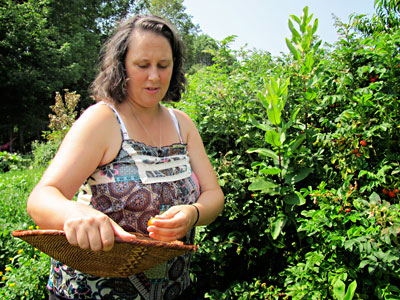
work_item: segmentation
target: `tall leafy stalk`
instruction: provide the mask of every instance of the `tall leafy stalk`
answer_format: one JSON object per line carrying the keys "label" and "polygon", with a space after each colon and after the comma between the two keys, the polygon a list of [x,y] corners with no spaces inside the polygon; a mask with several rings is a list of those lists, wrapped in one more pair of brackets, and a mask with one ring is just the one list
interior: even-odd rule
{"label": "tall leafy stalk", "polygon": [[[309,167],[305,167],[298,163],[298,153],[307,135],[308,112],[310,105],[317,95],[319,79],[315,72],[315,54],[321,42],[315,43],[316,39],[315,34],[319,24],[317,19],[311,24],[313,15],[308,15],[308,7],[305,7],[300,18],[293,15],[291,17],[300,29],[295,28],[293,22],[289,19],[289,27],[292,33],[292,40],[286,39],[286,43],[292,55],[293,63],[293,69],[287,78],[270,77],[265,79],[264,89],[258,92],[258,98],[265,108],[267,117],[265,123],[260,123],[255,116],[251,117],[253,125],[265,131],[265,141],[271,148],[257,148],[249,149],[248,153],[257,153],[266,160],[253,164],[254,167],[259,168],[259,174],[249,186],[249,190],[255,191],[275,197],[276,205],[279,211],[278,215],[271,218],[271,236],[275,240],[283,233],[283,229],[288,220],[292,220],[292,224],[295,224],[295,218],[294,207],[305,204],[305,198],[296,188],[296,184],[306,178],[314,170]],[[291,85],[295,85],[300,94],[296,95],[296,105],[290,107],[291,112],[287,111],[286,102],[288,98],[288,91]],[[289,134],[299,129],[299,111],[304,111],[305,117],[303,123],[302,130],[297,134],[295,139],[290,140],[286,138]]]}

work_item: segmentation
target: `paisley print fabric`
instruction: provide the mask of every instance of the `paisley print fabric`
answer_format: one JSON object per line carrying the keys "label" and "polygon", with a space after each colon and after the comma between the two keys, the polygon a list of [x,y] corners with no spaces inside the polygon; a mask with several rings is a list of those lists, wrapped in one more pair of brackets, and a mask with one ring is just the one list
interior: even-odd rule
{"label": "paisley print fabric", "polygon": [[[147,222],[151,217],[161,213],[174,205],[195,203],[199,197],[200,191],[197,179],[191,169],[185,143],[181,143],[165,146],[160,149],[129,139],[124,125],[116,110],[111,107],[120,123],[123,140],[120,151],[116,158],[108,164],[97,169],[87,180],[82,190],[86,190],[81,202],[89,205],[107,215],[115,221],[126,231],[133,232],[147,233]],[[133,299],[137,300],[152,299],[173,299],[190,285],[189,269],[191,254],[189,253],[157,266],[151,270],[125,278],[102,278],[83,273],[68,267],[61,262],[52,260],[48,287],[54,295],[70,299]],[[193,244],[195,232],[193,228],[182,241]],[[179,135],[179,127],[176,127]]]}

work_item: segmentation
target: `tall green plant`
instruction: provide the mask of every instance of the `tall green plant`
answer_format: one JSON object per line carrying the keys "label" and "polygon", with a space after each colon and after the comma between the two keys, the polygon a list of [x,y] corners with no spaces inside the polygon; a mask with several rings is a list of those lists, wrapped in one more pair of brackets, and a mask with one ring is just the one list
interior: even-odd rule
{"label": "tall green plant", "polygon": [[[275,241],[282,233],[285,225],[290,218],[294,224],[294,206],[305,204],[305,199],[301,193],[296,187],[297,183],[305,179],[314,169],[298,164],[298,152],[302,149],[301,146],[308,134],[304,132],[307,128],[307,108],[310,102],[315,99],[318,79],[313,70],[315,66],[314,55],[321,42],[313,44],[318,24],[317,20],[311,25],[312,15],[308,15],[308,7],[304,7],[302,18],[291,16],[299,27],[299,32],[289,19],[289,27],[292,33],[292,40],[286,39],[287,44],[293,56],[295,70],[288,79],[270,77],[266,80],[264,89],[257,94],[266,111],[268,121],[262,124],[252,117],[252,123],[257,127],[265,132],[265,141],[271,148],[262,148],[248,149],[249,153],[257,153],[266,159],[252,165],[258,168],[260,175],[253,179],[253,183],[249,186],[249,190],[256,191],[275,197],[275,202],[277,206],[277,215],[271,219],[271,236]],[[287,112],[288,106],[286,106],[289,85],[291,80],[296,80],[301,79],[299,83],[300,88],[297,92],[297,100],[299,104],[290,106],[291,112]],[[304,111],[306,115],[302,128],[300,127],[299,112]],[[298,127],[305,129],[299,132]]]}
{"label": "tall green plant", "polygon": [[[317,53],[322,41],[317,39],[316,35],[315,35],[318,28],[318,19],[314,19],[314,23],[311,23],[313,14],[309,15],[308,8],[306,5],[303,10],[303,14],[300,18],[294,15],[290,15],[291,19],[288,20],[288,25],[292,35],[291,41],[286,37],[286,43],[293,57],[293,66],[294,70],[291,72],[293,87],[295,91],[293,94],[296,100],[302,104],[302,115],[304,115],[304,124],[306,130],[308,128],[309,114],[311,111],[312,113],[313,103],[317,97],[319,77],[318,79],[316,52]],[[297,25],[298,29],[294,26],[293,20]]]}

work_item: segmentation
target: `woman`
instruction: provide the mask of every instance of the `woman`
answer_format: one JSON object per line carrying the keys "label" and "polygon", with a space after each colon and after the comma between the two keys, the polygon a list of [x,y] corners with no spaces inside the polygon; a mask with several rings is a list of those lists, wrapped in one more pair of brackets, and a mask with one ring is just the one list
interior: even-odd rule
{"label": "woman", "polygon": [[[87,109],[70,129],[51,164],[29,197],[27,207],[29,214],[41,229],[63,229],[69,242],[84,249],[109,251],[114,245],[114,236],[132,237],[132,232],[144,233],[155,239],[166,241],[181,239],[193,243],[194,226],[210,224],[222,211],[224,202],[223,195],[205,151],[201,138],[193,122],[184,112],[162,106],[161,101],[179,101],[184,88],[185,81],[182,68],[183,58],[182,42],[172,25],[162,18],[151,16],[136,16],[120,24],[104,48],[101,70],[92,86],[93,95],[98,103]],[[50,290],[50,299],[175,299],[190,284],[189,271],[190,253],[143,273],[126,278],[100,278],[76,271],[53,260],[48,286]],[[78,201],[70,201],[83,184],[90,187],[89,204],[78,197]],[[159,216],[147,227],[147,221],[155,215]]]}

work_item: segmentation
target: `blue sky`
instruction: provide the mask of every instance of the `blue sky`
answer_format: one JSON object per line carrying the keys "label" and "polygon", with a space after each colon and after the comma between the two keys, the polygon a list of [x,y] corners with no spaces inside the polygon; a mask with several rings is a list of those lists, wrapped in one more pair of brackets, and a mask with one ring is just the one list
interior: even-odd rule
{"label": "blue sky", "polygon": [[323,42],[334,43],[338,38],[332,15],[333,14],[346,23],[351,13],[364,14],[371,16],[374,12],[374,0],[252,0],[184,0],[183,4],[186,8],[186,13],[193,17],[193,22],[199,25],[202,31],[217,40],[221,40],[230,35],[237,35],[236,41],[232,45],[232,49],[238,49],[246,44],[248,49],[256,48],[268,51],[273,55],[279,55],[281,51],[287,53],[287,47],[285,41],[286,37],[290,38],[291,34],[287,24],[290,15],[301,16],[305,6],[309,6],[309,13],[313,13],[314,18],[318,18],[319,26],[317,32]]}

